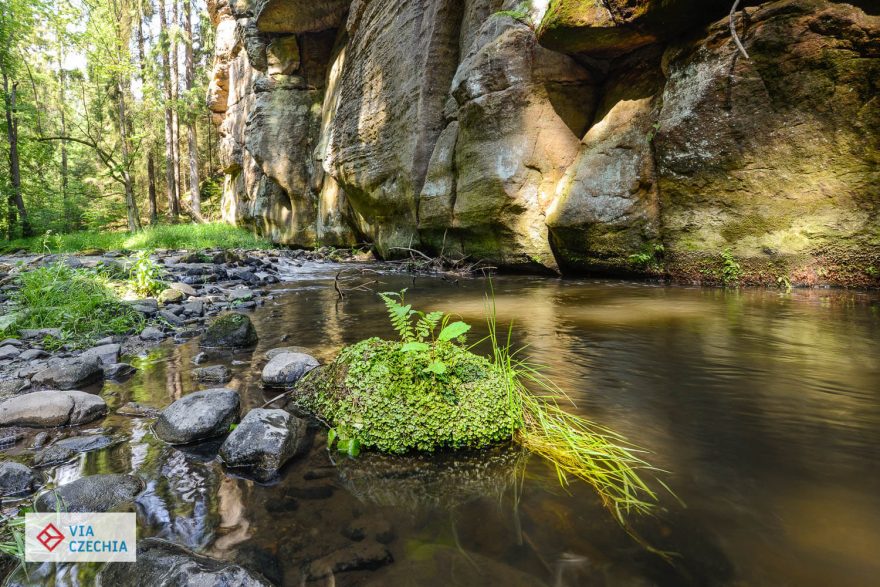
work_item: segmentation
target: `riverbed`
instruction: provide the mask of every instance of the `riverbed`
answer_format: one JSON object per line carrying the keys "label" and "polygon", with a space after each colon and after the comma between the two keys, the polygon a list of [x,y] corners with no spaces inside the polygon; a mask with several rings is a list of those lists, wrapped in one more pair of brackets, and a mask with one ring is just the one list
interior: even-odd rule
{"label": "riverbed", "polygon": [[[553,469],[510,446],[485,453],[388,460],[365,454],[356,459],[327,452],[325,432],[316,428],[309,453],[288,464],[274,480],[258,481],[227,472],[216,457],[218,443],[173,448],[154,437],[150,420],[112,414],[130,400],[160,408],[203,386],[191,377],[198,340],[177,345],[169,340],[148,355],[130,359],[139,371],[125,383],[106,382],[99,391],[112,413],[101,425],[123,441],[44,472],[56,486],[94,473],[135,473],[147,481],[147,491],[138,498],[139,536],[159,536],[209,555],[253,566],[281,585],[303,585],[309,562],[358,543],[378,542],[394,560],[305,584],[364,585],[551,585],[870,585],[880,573],[880,309],[879,294],[839,290],[718,290],[619,281],[496,275],[492,281],[499,323],[514,322],[513,342],[570,396],[571,409],[621,434],[640,447],[675,497],[654,482],[661,502],[655,516],[631,519],[638,541],[618,526],[589,487],[577,481],[561,488]],[[243,411],[263,404],[278,392],[261,389],[260,376],[266,350],[295,344],[326,363],[345,345],[370,336],[393,337],[380,299],[372,291],[348,291],[342,300],[332,285],[339,266],[307,263],[274,286],[265,304],[250,313],[261,341],[253,351],[230,354],[202,365],[225,364],[234,372],[230,386],[242,395]],[[408,288],[407,298],[417,309],[443,309],[474,325],[473,342],[485,334],[487,279],[456,280],[385,273],[362,278],[380,292]],[[96,567],[47,564],[15,579],[29,584],[88,585]]]}

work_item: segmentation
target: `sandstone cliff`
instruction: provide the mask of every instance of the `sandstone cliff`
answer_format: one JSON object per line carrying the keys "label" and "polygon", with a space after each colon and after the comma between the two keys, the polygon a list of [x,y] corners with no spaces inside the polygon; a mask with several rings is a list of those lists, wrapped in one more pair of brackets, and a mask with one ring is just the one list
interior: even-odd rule
{"label": "sandstone cliff", "polygon": [[661,275],[715,283],[732,270],[744,282],[832,283],[865,285],[880,284],[880,15],[870,2],[843,3],[826,0],[750,1],[737,17],[748,60],[736,50],[727,24],[728,0],[221,0],[208,4],[217,32],[215,67],[208,101],[220,130],[224,181],[224,219],[253,226],[280,242],[304,246],[372,243],[381,255],[393,257],[401,246],[486,260],[512,268],[549,271]]}

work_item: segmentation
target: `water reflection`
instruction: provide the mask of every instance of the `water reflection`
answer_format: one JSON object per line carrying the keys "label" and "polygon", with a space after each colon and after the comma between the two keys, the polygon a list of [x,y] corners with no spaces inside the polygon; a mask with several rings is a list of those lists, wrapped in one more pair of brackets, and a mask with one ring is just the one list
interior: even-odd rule
{"label": "water reflection", "polygon": [[[583,414],[622,433],[653,453],[649,460],[673,473],[666,479],[689,507],[667,498],[656,518],[633,521],[648,542],[680,554],[672,566],[635,543],[607,514],[592,491],[579,483],[560,489],[554,471],[532,457],[526,467],[515,451],[500,451],[472,461],[461,455],[410,466],[371,455],[356,461],[331,462],[318,432],[310,453],[291,464],[270,484],[229,476],[215,458],[217,443],[182,449],[164,445],[151,434],[149,420],[112,415],[106,422],[131,440],[50,471],[55,484],[98,472],[135,472],[149,482],[138,504],[141,536],[157,535],[229,560],[258,560],[289,585],[300,585],[309,562],[352,544],[351,525],[369,527],[379,518],[392,529],[387,545],[396,563],[381,569],[335,575],[336,585],[791,585],[868,585],[880,570],[880,396],[880,306],[876,295],[842,291],[725,291],[662,287],[621,282],[499,276],[494,282],[499,321],[515,321],[515,345],[526,345],[528,358],[543,364]],[[265,351],[278,346],[301,345],[326,362],[343,346],[372,335],[393,336],[377,297],[367,292],[351,292],[341,301],[330,284],[337,268],[328,267],[296,276],[254,313],[261,343],[253,352],[211,357],[206,364],[227,363],[247,410],[270,398],[258,384]],[[127,383],[107,384],[102,393],[114,409],[131,400],[159,408],[200,387],[190,374],[196,341],[168,346],[136,361],[139,372]],[[472,341],[484,336],[485,281],[455,283],[383,274],[382,291],[410,288],[407,296],[418,308],[452,310],[475,326]],[[38,569],[36,584],[81,585],[95,569],[66,566]]]}

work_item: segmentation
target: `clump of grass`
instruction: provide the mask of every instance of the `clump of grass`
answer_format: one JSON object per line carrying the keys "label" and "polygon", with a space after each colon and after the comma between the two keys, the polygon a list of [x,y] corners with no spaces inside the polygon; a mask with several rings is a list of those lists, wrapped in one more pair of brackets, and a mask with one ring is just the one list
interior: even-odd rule
{"label": "clump of grass", "polygon": [[127,333],[143,327],[144,318],[132,308],[121,302],[107,280],[93,271],[82,269],[74,269],[61,262],[40,267],[23,273],[18,278],[19,288],[12,293],[13,311],[0,318],[0,337],[13,336],[23,329],[58,328],[62,334],[61,339],[51,339],[47,341],[50,347],[69,344],[75,347],[85,346],[106,335]]}
{"label": "clump of grass", "polygon": [[134,234],[126,232],[92,232],[88,231],[65,234],[51,234],[24,239],[12,240],[0,246],[0,253],[22,249],[37,253],[49,251],[55,253],[71,253],[91,249],[115,250],[198,249],[216,248],[225,249],[266,249],[275,246],[271,241],[253,234],[242,228],[222,223],[161,225],[146,228]]}
{"label": "clump of grass", "polygon": [[8,517],[4,516],[0,521],[0,552],[17,559],[20,565],[24,566],[25,560],[25,540],[24,531],[26,510],[21,510],[14,516]]}
{"label": "clump of grass", "polygon": [[541,368],[516,358],[518,351],[511,352],[512,324],[504,341],[499,338],[494,299],[490,297],[487,301],[487,319],[494,366],[502,373],[507,383],[509,411],[522,416],[521,425],[514,438],[526,449],[541,456],[554,465],[561,484],[566,486],[570,477],[578,478],[594,487],[604,504],[621,524],[626,526],[625,516],[631,513],[646,514],[657,504],[658,496],[643,479],[643,474],[658,471],[638,455],[644,451],[632,445],[617,433],[563,409],[558,402],[558,398],[566,398],[564,392],[541,372]]}

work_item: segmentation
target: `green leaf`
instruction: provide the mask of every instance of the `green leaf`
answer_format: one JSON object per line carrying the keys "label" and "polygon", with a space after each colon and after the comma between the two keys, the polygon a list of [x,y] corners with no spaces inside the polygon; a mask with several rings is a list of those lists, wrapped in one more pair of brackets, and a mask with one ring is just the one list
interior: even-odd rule
{"label": "green leaf", "polygon": [[457,321],[450,324],[443,328],[438,337],[439,341],[449,341],[458,337],[468,332],[471,328],[471,326],[461,321]]}
{"label": "green leaf", "polygon": [[347,453],[350,457],[357,457],[360,453],[361,448],[360,443],[357,439],[354,438],[349,441]]}
{"label": "green leaf", "polygon": [[401,352],[421,352],[430,350],[430,345],[422,342],[413,341],[406,343],[401,346]]}
{"label": "green leaf", "polygon": [[328,432],[327,437],[327,443],[328,449],[332,447],[337,438],[337,433],[335,429],[331,428]]}
{"label": "green leaf", "polygon": [[446,373],[447,369],[446,365],[440,361],[432,361],[424,370],[424,372],[431,373],[438,375],[442,375]]}

